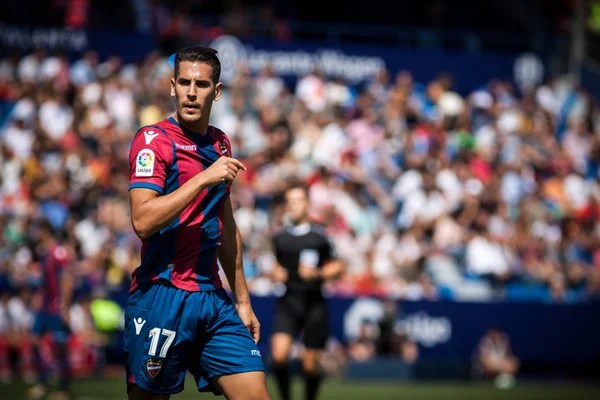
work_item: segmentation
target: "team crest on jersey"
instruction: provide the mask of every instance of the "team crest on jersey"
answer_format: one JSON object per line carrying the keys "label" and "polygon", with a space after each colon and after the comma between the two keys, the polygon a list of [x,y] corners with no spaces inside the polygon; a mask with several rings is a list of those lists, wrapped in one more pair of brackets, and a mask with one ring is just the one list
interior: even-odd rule
{"label": "team crest on jersey", "polygon": [[146,363],[146,368],[149,375],[153,378],[155,378],[160,372],[162,368],[162,361],[158,359],[150,358]]}
{"label": "team crest on jersey", "polygon": [[153,173],[155,159],[155,155],[153,151],[149,149],[142,149],[138,154],[136,162],[136,171],[135,175],[138,177],[152,177]]}
{"label": "team crest on jersey", "polygon": [[219,144],[219,148],[222,154],[227,154],[228,148],[227,150],[227,146],[224,142],[220,142]]}

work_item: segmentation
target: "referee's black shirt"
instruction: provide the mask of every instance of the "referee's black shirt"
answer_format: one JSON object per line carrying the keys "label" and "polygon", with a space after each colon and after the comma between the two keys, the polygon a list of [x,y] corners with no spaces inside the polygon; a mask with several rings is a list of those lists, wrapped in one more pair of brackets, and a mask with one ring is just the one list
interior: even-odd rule
{"label": "referee's black shirt", "polygon": [[318,224],[306,223],[304,224],[288,226],[274,236],[273,241],[273,245],[276,259],[279,264],[288,271],[287,293],[292,295],[321,294],[322,279],[318,279],[309,281],[305,281],[299,276],[298,271],[300,260],[304,260],[304,263],[320,269],[328,262],[337,258],[334,248],[325,233],[324,227]]}

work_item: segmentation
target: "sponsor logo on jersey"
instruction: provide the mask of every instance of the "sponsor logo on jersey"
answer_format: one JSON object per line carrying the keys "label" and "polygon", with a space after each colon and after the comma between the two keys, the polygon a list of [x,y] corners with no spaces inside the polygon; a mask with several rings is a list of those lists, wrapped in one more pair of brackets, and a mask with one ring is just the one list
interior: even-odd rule
{"label": "sponsor logo on jersey", "polygon": [[197,149],[196,145],[184,145],[178,144],[176,143],[175,145],[177,149],[188,151],[197,151]]}
{"label": "sponsor logo on jersey", "polygon": [[146,363],[146,369],[149,375],[153,378],[155,378],[160,372],[162,368],[162,361],[159,359],[150,358]]}
{"label": "sponsor logo on jersey", "polygon": [[142,149],[138,154],[137,158],[136,167],[136,171],[135,176],[140,177],[152,177],[153,173],[155,159],[155,155],[153,151],[149,149]]}
{"label": "sponsor logo on jersey", "polygon": [[261,354],[259,350],[251,350],[251,355],[256,356],[261,356]]}

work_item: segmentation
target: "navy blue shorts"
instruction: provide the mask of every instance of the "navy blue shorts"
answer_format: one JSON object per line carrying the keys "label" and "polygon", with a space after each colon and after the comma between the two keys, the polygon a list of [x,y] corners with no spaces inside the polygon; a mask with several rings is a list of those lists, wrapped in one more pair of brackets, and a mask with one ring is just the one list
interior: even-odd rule
{"label": "navy blue shorts", "polygon": [[71,332],[69,327],[63,320],[59,314],[47,312],[38,312],[35,317],[32,329],[33,334],[40,337],[49,332],[51,333],[55,342],[60,343],[66,343]]}
{"label": "navy blue shorts", "polygon": [[253,371],[264,371],[264,365],[259,351],[250,334],[239,317],[231,300],[224,289],[220,289],[212,291],[192,292],[179,289],[166,282],[159,282],[146,285],[135,290],[129,297],[125,313],[125,340],[124,347],[128,385],[134,384],[145,390],[157,394],[174,394],[183,391],[186,370],[194,376],[199,391],[220,394],[210,381],[215,377]]}

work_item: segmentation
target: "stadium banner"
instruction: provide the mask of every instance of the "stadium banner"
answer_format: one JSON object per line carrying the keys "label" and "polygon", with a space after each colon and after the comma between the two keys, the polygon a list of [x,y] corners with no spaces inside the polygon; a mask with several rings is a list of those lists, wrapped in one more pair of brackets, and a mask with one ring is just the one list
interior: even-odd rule
{"label": "stadium banner", "polygon": [[354,84],[358,85],[369,80],[383,67],[387,68],[393,81],[397,72],[406,70],[412,73],[416,81],[425,83],[435,78],[442,72],[448,73],[452,76],[456,91],[463,94],[477,89],[493,80],[504,79],[514,82],[521,69],[517,63],[521,54],[503,54],[457,51],[411,49],[400,47],[376,45],[352,45],[302,41],[293,41],[286,43],[268,40],[259,40],[243,41],[233,35],[221,35],[208,44],[219,51],[222,64],[222,80],[227,84],[234,79],[240,66],[245,65],[253,73],[257,73],[267,65],[271,65],[276,73],[291,83],[317,67],[328,77],[341,77]]}
{"label": "stadium banner", "polygon": [[76,58],[88,50],[95,50],[100,58],[102,60],[112,55],[119,55],[125,63],[142,61],[149,53],[155,49],[155,45],[152,35],[148,34],[116,32],[112,31],[101,31],[65,28],[46,27],[15,26],[0,23],[0,54],[8,55],[15,50],[24,56],[36,49],[43,49],[51,53],[55,51],[63,51],[71,58]]}
{"label": "stadium banner", "polygon": [[[419,361],[452,362],[469,362],[480,339],[490,327],[500,328],[508,335],[514,352],[523,362],[557,364],[584,364],[600,360],[600,304],[586,304],[568,305],[533,303],[476,303],[435,301],[395,301],[394,323],[396,328],[405,330],[412,339],[418,343],[420,351]],[[368,322],[376,324],[384,315],[384,311],[389,305],[376,298],[329,298],[331,337],[348,344],[355,337],[361,324]],[[272,328],[276,297],[253,297],[252,302],[256,314],[260,321],[263,337],[268,337]],[[261,340],[261,351],[268,352],[268,340]]]}
{"label": "stadium banner", "polygon": [[[222,35],[203,44],[217,48],[222,62],[222,81],[226,84],[231,83],[242,65],[246,65],[252,73],[257,73],[267,65],[271,65],[277,74],[283,77],[292,86],[297,79],[318,67],[328,78],[340,77],[355,85],[360,85],[370,80],[384,66],[391,74],[392,81],[398,71],[409,70],[418,82],[426,83],[444,71],[452,76],[455,90],[464,95],[494,80],[504,79],[519,83],[525,67],[527,73],[531,68],[518,61],[520,54],[501,54],[476,52],[412,49],[394,46],[328,43],[324,42],[296,40],[284,43],[273,40],[243,40],[231,35]],[[72,58],[80,55],[87,50],[95,50],[101,59],[117,54],[126,62],[139,62],[157,47],[151,34],[131,33],[63,28],[16,26],[0,23],[0,51],[4,54],[17,50],[24,55],[39,47],[50,51],[63,50]]]}

